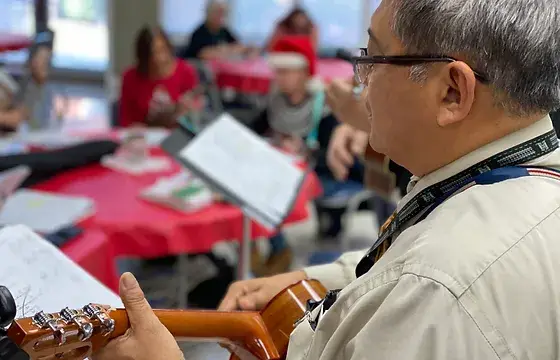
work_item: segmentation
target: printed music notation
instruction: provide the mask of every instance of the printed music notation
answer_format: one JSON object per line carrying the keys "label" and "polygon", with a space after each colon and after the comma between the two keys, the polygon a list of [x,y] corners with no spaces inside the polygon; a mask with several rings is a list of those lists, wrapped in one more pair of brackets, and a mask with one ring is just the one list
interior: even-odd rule
{"label": "printed music notation", "polygon": [[206,176],[211,182],[219,185],[226,195],[242,201],[257,219],[263,225],[270,228],[277,227],[290,210],[305,174],[283,154],[251,131],[228,114],[223,114],[199,134],[178,153],[179,157],[194,173],[196,168],[203,174],[196,174],[201,177]]}
{"label": "printed music notation", "polygon": [[17,318],[31,316],[40,311],[51,312],[59,312],[63,307],[80,308],[91,302],[122,307],[120,298],[65,256],[62,252],[25,226],[7,226],[0,230],[0,284],[6,286],[12,294],[17,304]]}

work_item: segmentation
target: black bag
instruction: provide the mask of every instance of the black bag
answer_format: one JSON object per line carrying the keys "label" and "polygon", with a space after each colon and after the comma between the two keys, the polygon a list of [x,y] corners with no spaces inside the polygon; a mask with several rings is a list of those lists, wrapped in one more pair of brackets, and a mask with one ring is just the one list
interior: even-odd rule
{"label": "black bag", "polygon": [[188,298],[189,305],[196,308],[205,309],[216,309],[220,303],[221,300],[226,293],[229,286],[235,279],[235,268],[229,264],[226,260],[212,253],[197,255],[198,256],[206,256],[216,267],[218,271],[217,275],[213,278],[204,281],[197,286],[189,293]]}
{"label": "black bag", "polygon": [[28,187],[48,179],[64,171],[98,162],[105,155],[114,153],[120,144],[106,140],[101,141],[92,141],[60,149],[42,152],[4,156],[0,156],[0,171],[8,170],[20,165],[27,165],[31,170],[31,174],[21,186]]}

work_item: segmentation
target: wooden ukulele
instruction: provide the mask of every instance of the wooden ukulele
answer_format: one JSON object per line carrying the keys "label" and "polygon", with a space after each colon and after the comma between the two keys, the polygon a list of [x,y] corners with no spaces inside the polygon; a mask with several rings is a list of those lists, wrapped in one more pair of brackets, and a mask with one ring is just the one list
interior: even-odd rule
{"label": "wooden ukulele", "polygon": [[[287,352],[289,337],[296,324],[305,315],[308,300],[319,301],[326,295],[326,289],[316,280],[303,280],[289,287],[274,297],[261,312],[233,312],[174,310],[155,310],[156,315],[178,341],[194,341],[211,340],[226,344],[233,354],[230,360],[283,360]],[[85,359],[107,344],[111,340],[124,334],[129,327],[129,323],[126,311],[99,305],[90,304],[79,310],[65,308],[58,313],[48,314],[41,312],[32,317],[15,320],[8,330],[8,337],[34,360],[49,360],[53,359],[76,360]]]}
{"label": "wooden ukulele", "polygon": [[375,191],[380,196],[388,200],[391,196],[396,186],[396,177],[394,173],[389,170],[389,162],[390,160],[387,156],[377,152],[368,144],[363,158],[363,162],[365,166],[364,185],[367,189]]}

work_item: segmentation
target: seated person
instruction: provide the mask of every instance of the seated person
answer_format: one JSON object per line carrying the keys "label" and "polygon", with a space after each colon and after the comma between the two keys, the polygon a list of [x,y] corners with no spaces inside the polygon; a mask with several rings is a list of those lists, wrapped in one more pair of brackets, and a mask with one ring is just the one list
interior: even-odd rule
{"label": "seated person", "polygon": [[[319,144],[326,138],[328,143],[328,136],[322,135],[329,132],[325,127],[334,127],[337,123],[325,108],[324,93],[320,82],[314,78],[316,67],[316,56],[310,38],[305,36],[286,36],[278,40],[275,44],[270,55],[270,63],[275,71],[275,86],[272,90],[266,107],[252,123],[251,128],[260,135],[271,137],[276,146],[280,147],[289,152],[301,154],[306,153],[309,147],[322,147],[326,148],[327,144]],[[252,258],[255,262],[252,270],[258,275],[277,273],[289,268],[292,258],[292,254],[286,243],[284,236],[280,233],[270,239],[271,254],[267,262],[261,263],[257,253]]]}
{"label": "seated person", "polygon": [[44,125],[44,119],[35,112],[36,107],[45,101],[45,85],[47,84],[51,68],[51,63],[53,52],[54,33],[49,30],[38,33],[35,37],[34,43],[29,50],[29,57],[27,65],[28,74],[23,76],[23,80],[19,83],[23,91],[23,98],[22,100],[29,111],[29,117],[27,120],[29,127],[37,129]]}
{"label": "seated person", "polygon": [[161,127],[173,127],[179,118],[200,105],[197,99],[193,98],[193,91],[198,85],[198,77],[195,69],[185,61],[177,59],[173,54],[172,47],[166,35],[161,28],[152,29],[146,26],[139,33],[136,40],[136,64],[123,74],[119,113],[119,125],[125,127],[138,124]]}
{"label": "seated person", "polygon": [[210,0],[207,6],[207,11],[206,20],[193,33],[189,43],[185,48],[180,51],[180,58],[197,58],[203,60],[208,60],[243,55],[248,55],[252,53],[252,49],[241,44],[237,40],[226,26],[228,10],[227,2],[219,0]]}
{"label": "seated person", "polygon": [[[363,95],[352,79],[335,79],[329,85],[326,91],[327,104],[340,122],[333,130],[328,146],[326,162],[323,166],[330,170],[328,174],[331,180],[322,180],[325,191],[334,187],[328,184],[338,182],[343,183],[349,181],[353,183],[358,182],[363,183],[367,171],[358,159],[364,156],[368,144],[368,116]],[[407,188],[411,175],[409,171],[390,160],[388,170],[395,175],[396,184],[400,197],[404,197],[407,192]],[[378,224],[382,223],[389,218],[395,209],[395,204],[381,197],[375,197],[373,202]],[[335,234],[341,227],[339,221],[334,221],[328,231],[329,236]]]}
{"label": "seated person", "polygon": [[277,40],[282,37],[288,35],[299,35],[310,36],[315,49],[317,49],[318,43],[318,32],[317,28],[305,10],[299,7],[295,7],[289,14],[278,23],[266,47],[268,51],[271,50]]}
{"label": "seated person", "polygon": [[[355,96],[362,93],[355,91],[353,80],[333,80],[329,85],[327,92],[327,102],[335,115],[342,123],[334,129],[327,156],[327,163],[335,178],[340,181],[355,178],[355,172],[351,171],[355,168],[356,156],[362,156],[365,152],[366,146],[368,146],[368,128],[369,124],[367,112],[363,99]],[[407,190],[407,186],[411,176],[410,172],[392,161],[389,162],[389,170],[395,174],[396,178],[396,185],[401,196],[406,195]]]}
{"label": "seated person", "polygon": [[15,80],[6,72],[0,69],[0,134],[8,132],[16,131],[20,125],[25,120],[27,113],[23,105],[14,103],[16,95],[19,90],[19,87]]}

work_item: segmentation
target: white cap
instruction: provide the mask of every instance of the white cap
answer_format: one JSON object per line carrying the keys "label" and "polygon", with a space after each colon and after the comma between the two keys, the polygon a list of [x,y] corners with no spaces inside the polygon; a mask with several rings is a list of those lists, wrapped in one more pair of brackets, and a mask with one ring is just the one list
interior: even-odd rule
{"label": "white cap", "polygon": [[293,52],[272,52],[268,58],[268,62],[272,68],[289,69],[299,69],[308,67],[309,63],[306,57],[299,53]]}

